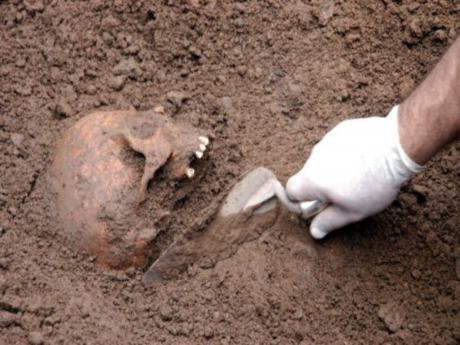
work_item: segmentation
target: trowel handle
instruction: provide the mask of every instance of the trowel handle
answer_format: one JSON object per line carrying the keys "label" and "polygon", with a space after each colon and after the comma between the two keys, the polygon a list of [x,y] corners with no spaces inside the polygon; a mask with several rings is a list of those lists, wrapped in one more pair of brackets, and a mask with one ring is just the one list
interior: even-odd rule
{"label": "trowel handle", "polygon": [[323,210],[327,205],[327,203],[323,201],[317,200],[313,200],[315,201],[308,201],[302,202],[300,203],[300,207],[302,214],[302,218],[307,219],[317,214]]}
{"label": "trowel handle", "polygon": [[273,185],[273,191],[276,196],[281,203],[290,211],[294,213],[299,214],[305,219],[307,219],[315,215],[323,210],[327,205],[327,203],[319,200],[300,202],[292,202],[288,197],[284,188],[280,182],[276,179],[272,181]]}

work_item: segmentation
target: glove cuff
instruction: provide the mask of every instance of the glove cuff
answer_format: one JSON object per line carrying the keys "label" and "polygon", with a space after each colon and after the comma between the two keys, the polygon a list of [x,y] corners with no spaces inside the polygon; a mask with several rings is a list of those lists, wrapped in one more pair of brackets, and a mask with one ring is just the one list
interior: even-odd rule
{"label": "glove cuff", "polygon": [[399,133],[399,120],[398,122],[399,114],[399,105],[395,105],[387,116],[393,127],[393,133],[395,133],[395,138],[397,149],[398,154],[401,161],[408,170],[414,175],[423,171],[425,167],[419,164],[412,160],[409,156],[404,150],[401,144]]}

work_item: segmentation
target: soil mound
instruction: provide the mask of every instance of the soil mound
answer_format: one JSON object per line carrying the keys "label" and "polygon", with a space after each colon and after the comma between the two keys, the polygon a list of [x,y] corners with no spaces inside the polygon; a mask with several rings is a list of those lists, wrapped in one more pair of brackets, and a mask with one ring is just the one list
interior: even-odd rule
{"label": "soil mound", "polygon": [[87,1],[13,0],[0,3],[0,344],[458,344],[460,340],[459,309],[460,287],[459,211],[460,206],[459,143],[448,148],[402,191],[393,205],[382,214],[343,230],[324,242],[312,242],[304,223],[285,213],[279,214],[271,227],[237,247],[233,254],[211,266],[199,261],[175,279],[146,290],[141,283],[143,270],[131,268],[123,272],[106,270],[95,264],[95,258],[82,256],[66,246],[59,224],[52,220],[57,210],[51,205],[46,177],[58,138],[80,119],[94,110],[133,109],[144,111],[161,104],[170,117],[209,132],[212,144],[207,157],[198,165],[195,180],[171,181],[160,170],[137,216],[145,220],[155,214],[155,227],[159,232],[151,256],[152,260],[186,230],[199,231],[209,225],[227,190],[243,172],[262,165],[271,168],[283,182],[301,167],[314,144],[334,125],[345,118],[385,114],[391,106],[401,101],[425,75],[460,31],[460,12],[456,1],[297,1],[260,0],[254,1],[187,0],[173,1]]}

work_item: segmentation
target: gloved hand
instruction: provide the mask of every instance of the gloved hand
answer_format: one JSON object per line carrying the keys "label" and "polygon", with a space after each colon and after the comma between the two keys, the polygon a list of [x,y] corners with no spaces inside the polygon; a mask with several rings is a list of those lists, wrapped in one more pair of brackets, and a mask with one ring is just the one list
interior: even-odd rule
{"label": "gloved hand", "polygon": [[340,123],[328,133],[324,137],[313,149],[311,155],[302,169],[288,180],[286,191],[290,199],[294,201],[321,200],[330,204],[312,220],[310,229],[311,235],[316,239],[321,239],[332,231],[375,214],[386,208],[395,198],[401,186],[415,174],[421,171],[423,167],[414,162],[404,151],[400,143],[398,124],[398,106],[395,106],[387,117],[375,117],[347,120]]}

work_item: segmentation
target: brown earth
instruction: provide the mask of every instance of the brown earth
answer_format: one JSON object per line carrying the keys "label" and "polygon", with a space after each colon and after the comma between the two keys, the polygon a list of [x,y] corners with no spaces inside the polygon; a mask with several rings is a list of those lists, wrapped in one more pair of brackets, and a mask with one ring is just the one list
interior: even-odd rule
{"label": "brown earth", "polygon": [[[355,225],[320,243],[312,241],[303,223],[282,211],[272,226],[257,238],[241,245],[234,255],[212,267],[196,263],[178,278],[147,289],[140,282],[144,270],[108,271],[66,246],[59,223],[54,221],[47,174],[58,140],[65,130],[92,110],[134,108],[144,111],[162,103],[169,115],[210,133],[212,144],[206,159],[196,165],[197,175],[192,181],[173,182],[160,173],[150,185],[148,198],[138,213],[162,231],[152,254],[152,260],[180,233],[207,226],[226,192],[244,171],[263,164],[273,169],[283,181],[300,168],[312,147],[333,125],[346,118],[385,114],[393,104],[401,101],[422,78],[460,31],[460,8],[457,1],[362,1],[237,1],[103,1],[14,0],[0,2],[0,344],[456,344],[460,343],[460,244],[459,143],[447,148],[402,192],[392,206],[382,214]],[[141,173],[142,159],[137,156],[132,158]]]}

